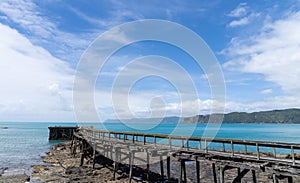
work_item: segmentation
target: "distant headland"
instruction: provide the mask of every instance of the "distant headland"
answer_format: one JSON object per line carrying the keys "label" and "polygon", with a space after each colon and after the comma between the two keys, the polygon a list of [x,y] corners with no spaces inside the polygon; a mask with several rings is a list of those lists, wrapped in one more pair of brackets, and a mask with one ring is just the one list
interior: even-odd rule
{"label": "distant headland", "polygon": [[[275,110],[265,111],[253,112],[249,113],[245,112],[233,112],[224,114],[223,123],[266,123],[287,124],[300,123],[300,109],[293,108],[291,109]],[[162,123],[178,123],[179,119],[183,123],[207,123],[211,115],[215,115],[217,116],[222,114],[212,114],[210,115],[199,115],[188,117],[166,117],[162,119],[161,120]],[[137,118],[133,119],[127,119],[124,121],[133,123],[136,122],[146,122],[157,121],[157,118]],[[116,122],[116,120],[107,120],[106,123],[112,122]]]}

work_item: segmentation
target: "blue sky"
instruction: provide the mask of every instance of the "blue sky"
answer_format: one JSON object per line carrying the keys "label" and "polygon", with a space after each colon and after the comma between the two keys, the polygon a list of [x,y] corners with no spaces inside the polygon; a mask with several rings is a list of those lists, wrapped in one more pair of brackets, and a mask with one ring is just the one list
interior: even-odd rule
{"label": "blue sky", "polygon": [[[300,0],[282,1],[261,0],[249,1],[141,1],[53,0],[36,1],[26,0],[1,0],[0,5],[0,45],[1,57],[0,121],[74,121],[76,118],[73,105],[72,92],[75,72],[81,56],[91,43],[104,32],[123,23],[145,19],[162,19],[182,24],[196,33],[206,42],[216,56],[221,66],[225,78],[226,94],[226,112],[237,111],[244,111],[248,112],[264,110],[292,108],[300,108],[300,45]],[[207,76],[201,69],[194,64],[190,56],[173,46],[153,41],[147,41],[129,45],[112,56],[101,72],[95,86],[95,103],[98,114],[103,119],[116,117],[113,111],[110,90],[115,77],[128,63],[137,58],[149,55],[159,55],[173,60],[187,71],[193,80],[199,94],[199,98],[190,98],[185,101],[180,101],[175,88],[167,81],[156,77],[141,79],[132,89],[130,95],[129,107],[137,117],[149,117],[151,100],[158,96],[165,102],[162,110],[169,116],[179,115],[182,108],[191,108],[190,113],[180,114],[186,116],[202,113],[209,113],[212,101]],[[164,68],[164,63],[155,64],[153,69]],[[179,78],[177,73],[173,70],[174,78]],[[143,65],[139,65],[135,70],[141,70]],[[199,104],[201,110],[192,107]],[[149,65],[143,69],[150,69]]]}

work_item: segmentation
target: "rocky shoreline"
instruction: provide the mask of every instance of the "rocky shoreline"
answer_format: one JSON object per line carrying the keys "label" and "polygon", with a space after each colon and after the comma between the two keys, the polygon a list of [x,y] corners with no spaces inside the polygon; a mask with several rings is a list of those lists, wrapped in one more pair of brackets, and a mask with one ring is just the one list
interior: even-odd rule
{"label": "rocky shoreline", "polygon": [[[8,183],[23,182],[39,183],[43,182],[47,183],[62,182],[101,182],[128,182],[129,180],[128,175],[129,169],[127,165],[120,165],[116,175],[116,181],[113,177],[113,162],[105,157],[100,157],[97,161],[95,168],[92,168],[92,162],[86,159],[82,167],[80,165],[80,155],[79,150],[74,156],[70,152],[71,142],[64,142],[53,146],[50,152],[44,157],[43,162],[46,164],[36,165],[32,166],[31,176],[25,174],[21,175],[2,176],[0,175],[0,183]],[[150,181],[147,181],[147,179],[145,167],[141,166],[134,168],[134,180],[131,182],[159,182],[162,178],[159,173],[160,171],[160,167],[159,163],[150,164]],[[201,182],[213,182],[211,164],[203,162],[201,162]],[[180,177],[180,166],[178,160],[172,156],[171,161],[171,176],[173,177],[172,182],[178,182],[178,178]],[[192,162],[186,164],[188,182],[196,182],[195,171],[195,164]],[[258,182],[272,182],[272,180],[268,174],[264,172],[257,172],[258,178]],[[226,172],[226,180],[232,181],[236,174],[236,170]],[[243,182],[252,182],[252,178],[251,174],[247,174],[243,179]],[[295,182],[299,181],[299,178],[295,177]]]}

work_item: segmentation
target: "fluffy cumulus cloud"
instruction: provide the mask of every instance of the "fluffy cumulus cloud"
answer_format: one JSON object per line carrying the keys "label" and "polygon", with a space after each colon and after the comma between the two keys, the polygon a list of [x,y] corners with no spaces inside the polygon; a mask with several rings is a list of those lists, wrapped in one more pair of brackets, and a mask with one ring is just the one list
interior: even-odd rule
{"label": "fluffy cumulus cloud", "polygon": [[[280,97],[273,98],[263,102],[269,104],[267,108],[278,107],[299,107],[299,96],[300,84],[299,80],[300,76],[300,35],[298,30],[300,30],[300,12],[290,12],[286,17],[272,22],[268,21],[260,31],[258,34],[246,39],[237,38],[233,39],[227,53],[232,56],[232,59],[228,62],[224,64],[225,68],[246,73],[251,73],[262,74],[265,80],[276,84],[280,86],[285,95]],[[264,94],[273,92],[269,89],[261,92]],[[255,106],[265,106],[260,103]]]}
{"label": "fluffy cumulus cloud", "polygon": [[6,22],[12,23],[18,25],[18,30],[21,30],[23,35],[25,35],[31,42],[44,48],[57,57],[63,60],[70,62],[75,62],[79,60],[80,56],[84,50],[90,43],[98,34],[98,32],[84,31],[84,32],[75,34],[71,32],[62,31],[60,28],[62,26],[59,21],[53,20],[49,17],[46,16],[44,11],[33,1],[29,0],[2,0],[0,3],[0,13],[4,14],[2,19]]}
{"label": "fluffy cumulus cloud", "polygon": [[0,93],[0,121],[30,121],[73,120],[71,101],[72,78],[73,71],[69,69],[68,65],[52,56],[49,52],[42,48],[34,45],[25,37],[15,30],[5,25],[0,24],[0,39],[1,59],[0,66],[1,70],[0,75],[1,78],[0,83],[1,88]]}

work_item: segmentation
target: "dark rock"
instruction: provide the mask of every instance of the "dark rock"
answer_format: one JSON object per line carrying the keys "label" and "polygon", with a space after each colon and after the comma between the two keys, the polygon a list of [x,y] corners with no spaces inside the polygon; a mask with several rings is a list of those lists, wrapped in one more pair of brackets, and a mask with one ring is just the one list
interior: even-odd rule
{"label": "dark rock", "polygon": [[67,167],[65,171],[66,174],[80,174],[81,172],[80,167]]}

